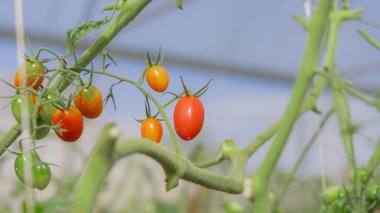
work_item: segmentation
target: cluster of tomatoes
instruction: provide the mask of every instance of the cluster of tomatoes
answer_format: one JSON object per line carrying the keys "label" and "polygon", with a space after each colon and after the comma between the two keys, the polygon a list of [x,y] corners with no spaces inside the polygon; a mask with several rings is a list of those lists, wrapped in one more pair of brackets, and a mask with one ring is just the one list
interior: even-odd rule
{"label": "cluster of tomatoes", "polygon": [[[176,132],[183,140],[188,141],[192,139],[197,136],[202,128],[204,120],[204,108],[202,103],[197,96],[191,95],[182,81],[185,92],[185,96],[179,99],[175,106],[173,117],[175,130]],[[146,72],[146,80],[149,85],[154,91],[159,92],[164,92],[168,86],[169,82],[169,77],[167,72],[165,68],[161,66],[157,65],[151,65]],[[162,126],[159,120],[155,117],[151,117],[148,111],[147,118],[142,122],[141,129],[141,136],[145,138],[149,139],[158,143],[161,141],[163,130]]]}
{"label": "cluster of tomatoes", "polygon": [[[73,142],[79,139],[83,131],[83,116],[92,119],[98,117],[101,113],[103,109],[103,102],[102,97],[98,89],[94,85],[90,85],[82,90],[74,97],[74,103],[76,107],[70,106],[56,108],[51,105],[53,104],[42,104],[38,110],[37,115],[37,126],[44,124],[48,126],[58,125],[61,129],[55,130],[56,134],[64,141],[69,142]],[[47,74],[43,65],[43,64],[38,61],[32,61],[26,60],[24,64],[17,70],[14,81],[15,87],[31,87],[37,93],[44,79],[43,75]],[[28,94],[23,90],[19,90],[12,102],[12,112],[16,120],[21,123],[22,117],[22,105],[26,106],[27,110],[26,118],[32,117],[36,102],[36,96],[33,94]],[[40,139],[46,136],[49,132],[49,128],[41,128],[37,127],[36,139]],[[45,99],[52,102],[57,99],[57,95],[50,93]],[[23,79],[28,79],[26,84],[23,83]],[[43,116],[38,116],[43,113]]]}
{"label": "cluster of tomatoes", "polygon": [[[37,95],[43,82],[46,70],[42,63],[37,60],[32,61],[28,59],[20,66],[15,75],[14,82],[15,87],[19,88],[11,103],[12,113],[18,122],[29,121],[29,126],[32,126],[33,118],[36,119],[37,127],[28,129],[31,134],[35,131],[35,139],[39,140],[47,136],[51,127],[56,126],[55,131],[58,137],[67,142],[73,142],[79,139],[83,131],[83,116],[89,118],[96,118],[101,114],[103,107],[103,102],[102,97],[99,91],[95,86],[91,85],[81,90],[75,97],[73,101],[76,107],[72,106],[62,107],[56,107],[51,103],[58,99],[56,94],[50,93],[43,98],[44,104],[39,104],[36,115],[34,116],[36,105]],[[23,151],[16,157],[15,164],[15,172],[20,181],[29,186],[35,188],[42,190],[47,186],[50,180],[51,176],[49,165],[41,160],[35,150],[25,152]],[[28,170],[32,173],[32,182],[28,182],[24,177],[25,169],[29,162]],[[34,89],[34,93],[30,92],[24,88]],[[28,80],[24,84],[25,79]]]}
{"label": "cluster of tomatoes", "polygon": [[[349,204],[349,201],[354,199],[350,194],[348,189],[342,186],[330,186],[324,191],[322,195],[322,199],[324,204],[322,207],[321,212],[331,212],[348,213],[352,212],[352,208]],[[358,168],[356,169],[358,180],[362,187],[365,186],[362,191],[365,199],[361,201],[365,203],[364,206],[367,212],[377,212],[380,208],[380,185],[376,184],[366,185],[370,180],[370,176],[366,168]],[[351,182],[354,179],[353,174],[351,174],[350,178]]]}
{"label": "cluster of tomatoes", "polygon": [[[14,85],[17,89],[17,93],[12,100],[12,114],[19,123],[29,121],[29,126],[34,127],[29,129],[29,133],[33,135],[33,139],[41,139],[47,136],[50,130],[53,129],[58,137],[65,142],[74,142],[81,137],[83,130],[83,117],[91,119],[97,118],[102,113],[103,107],[103,101],[102,96],[98,89],[92,85],[84,86],[74,97],[67,100],[61,97],[59,93],[52,92],[42,93],[43,89],[42,84],[46,75],[46,69],[40,60],[34,59],[27,59],[19,68],[16,72],[14,80]],[[176,97],[179,99],[175,107],[173,117],[175,130],[179,137],[186,141],[190,140],[197,136],[201,130],[204,120],[204,107],[197,94],[191,95],[187,89],[182,79],[181,80],[186,95],[182,97]],[[49,165],[41,160],[35,150],[23,152],[23,150],[18,155],[15,162],[15,171],[18,178],[27,185],[42,190],[48,185],[51,177]],[[148,55],[149,65],[144,75],[147,83],[154,91],[161,93],[165,91],[169,84],[169,76],[165,68],[157,64],[152,64]],[[157,143],[161,141],[163,133],[163,128],[160,120],[156,118],[159,115],[150,116],[150,108],[147,114],[147,118],[141,121],[141,136]],[[31,159],[32,162],[28,168],[32,172],[33,182],[28,184],[25,180],[24,173],[27,159]],[[38,108],[36,105],[39,99]],[[37,95],[42,96],[37,99]],[[37,119],[34,124],[33,119]],[[73,102],[75,106],[70,103]]]}

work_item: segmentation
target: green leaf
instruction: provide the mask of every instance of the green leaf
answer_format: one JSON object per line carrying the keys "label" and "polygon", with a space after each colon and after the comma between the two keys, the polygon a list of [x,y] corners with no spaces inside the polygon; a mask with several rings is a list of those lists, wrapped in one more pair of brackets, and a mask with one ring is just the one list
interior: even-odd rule
{"label": "green leaf", "polygon": [[67,57],[73,54],[76,46],[87,34],[93,31],[97,30],[103,25],[109,22],[109,20],[107,17],[103,20],[97,21],[91,21],[87,20],[83,22],[80,26],[73,28],[67,31],[66,46],[66,50],[65,57]]}
{"label": "green leaf", "polygon": [[182,10],[183,8],[183,1],[181,0],[177,0],[177,7]]}

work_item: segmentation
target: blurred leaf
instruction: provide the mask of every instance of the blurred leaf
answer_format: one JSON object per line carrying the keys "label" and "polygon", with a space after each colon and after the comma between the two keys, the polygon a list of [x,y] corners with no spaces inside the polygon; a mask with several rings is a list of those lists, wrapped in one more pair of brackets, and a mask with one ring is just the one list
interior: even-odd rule
{"label": "blurred leaf", "polygon": [[67,57],[73,54],[76,46],[87,34],[93,31],[97,30],[103,25],[109,22],[109,20],[107,17],[103,20],[97,21],[92,21],[86,20],[79,26],[71,29],[67,31],[66,42],[66,50],[65,57]]}

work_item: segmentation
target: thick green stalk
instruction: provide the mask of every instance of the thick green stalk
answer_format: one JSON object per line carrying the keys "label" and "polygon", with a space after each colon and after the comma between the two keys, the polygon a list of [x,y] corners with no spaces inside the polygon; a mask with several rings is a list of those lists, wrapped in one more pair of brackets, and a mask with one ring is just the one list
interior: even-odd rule
{"label": "thick green stalk", "polygon": [[[354,152],[352,132],[352,124],[347,94],[342,86],[340,86],[339,82],[332,80],[331,83],[333,91],[333,98],[334,110],[336,111],[340,127],[341,133],[347,156],[349,165],[350,173],[354,175],[353,184],[353,188],[354,196],[356,197],[360,196],[360,190],[358,186],[358,180],[356,168],[355,152]],[[360,9],[353,11],[344,10],[340,10],[336,7],[332,12],[330,18],[331,19],[329,29],[328,41],[327,46],[327,52],[325,60],[325,67],[326,71],[330,73],[333,77],[333,79],[340,79],[340,77],[336,70],[334,65],[335,55],[339,34],[340,26],[344,20],[353,19],[359,18],[362,11]],[[354,207],[359,207],[358,205],[354,205]]]}
{"label": "thick green stalk", "polygon": [[[108,26],[98,38],[83,52],[82,56],[78,59],[76,67],[86,67],[110,42],[117,34],[137,16],[145,6],[151,2],[151,0],[128,0],[120,11],[118,15]],[[53,86],[59,91],[62,92],[65,90],[70,83],[62,75]]]}
{"label": "thick green stalk", "polygon": [[[326,86],[327,82],[327,79],[323,77],[319,77],[310,94],[307,98],[302,106],[301,111],[299,116],[301,116],[305,113],[316,107],[316,103],[319,98],[319,97],[324,90]],[[271,126],[258,136],[245,148],[247,152],[251,155],[258,149],[275,134],[279,126],[280,120],[277,121],[277,122],[271,125]]]}
{"label": "thick green stalk", "polygon": [[[151,2],[151,0],[128,0],[123,9],[116,18],[110,24],[95,42],[87,48],[87,49],[83,54],[78,60],[78,67],[85,67],[98,55],[101,50],[105,48],[108,43],[115,37],[117,33],[121,31],[123,27],[124,27],[134,19],[145,6]],[[21,127],[19,124],[15,124],[0,141],[0,157],[4,152],[17,138],[21,133]],[[59,77],[53,86],[53,88],[57,88],[61,92],[66,89],[69,83],[63,76],[59,76]]]}
{"label": "thick green stalk", "polygon": [[112,159],[114,145],[116,141],[121,134],[121,132],[114,124],[110,124],[105,127],[102,132],[95,147],[92,152],[89,159],[76,188],[74,195],[73,202],[71,207],[70,212],[75,213],[79,212],[84,213],[91,212],[95,202],[96,198],[104,180],[115,162]]}
{"label": "thick green stalk", "polygon": [[217,175],[206,170],[193,165],[189,160],[182,156],[174,153],[157,144],[153,143],[149,140],[141,138],[134,139],[124,140],[116,143],[114,151],[115,152],[114,157],[117,159],[136,153],[144,154],[152,158],[162,165],[165,171],[173,171],[180,178],[203,186],[208,188],[233,194],[238,194],[242,192],[246,161],[248,159],[247,155],[234,155],[230,158],[233,165],[233,173],[232,177]]}
{"label": "thick green stalk", "polygon": [[21,133],[21,125],[18,123],[16,123],[3,137],[0,141],[0,157],[8,148],[17,138]]}
{"label": "thick green stalk", "polygon": [[270,177],[276,165],[295,122],[299,115],[300,111],[305,95],[310,84],[315,70],[318,65],[319,56],[324,33],[327,26],[329,14],[332,6],[333,1],[329,0],[321,0],[309,23],[308,32],[309,31],[306,49],[294,87],[285,113],[280,122],[281,128],[278,129],[276,136],[263,162],[256,173],[252,177],[252,194],[254,202],[253,212],[269,212],[268,191]]}

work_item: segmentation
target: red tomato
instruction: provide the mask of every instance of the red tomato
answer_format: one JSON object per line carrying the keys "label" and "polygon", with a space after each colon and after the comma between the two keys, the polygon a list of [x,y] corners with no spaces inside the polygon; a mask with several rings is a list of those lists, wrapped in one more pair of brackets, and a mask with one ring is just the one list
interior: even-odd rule
{"label": "red tomato", "polygon": [[[36,76],[32,76],[30,75],[38,74],[45,74],[46,72],[44,67],[42,63],[38,62],[33,62],[25,61],[25,63],[19,67],[19,68],[16,72],[14,80],[14,83],[16,87],[20,87],[24,86],[23,82],[22,82],[24,78],[28,78],[28,76],[30,76],[28,82],[27,86],[33,86],[33,87],[36,91],[42,83],[44,79],[44,77]],[[25,73],[23,77],[22,78],[21,73]]]}
{"label": "red tomato", "polygon": [[73,142],[79,139],[83,131],[83,117],[80,111],[73,107],[68,108],[70,109],[57,109],[52,115],[52,124],[55,125],[61,123],[60,128],[64,129],[61,133],[57,131],[56,132],[57,136],[58,136],[64,141],[69,142]]}
{"label": "red tomato", "polygon": [[147,69],[146,76],[147,83],[149,84],[151,88],[157,92],[161,92],[165,91],[168,86],[169,82],[169,76],[167,72],[164,67],[160,66],[152,66]]}
{"label": "red tomato", "polygon": [[77,107],[84,117],[92,119],[97,117],[102,113],[103,107],[102,95],[96,87],[91,85],[90,87],[86,88],[79,92],[79,94],[75,97],[74,102],[76,107]]}
{"label": "red tomato", "polygon": [[141,129],[141,135],[144,139],[145,138],[152,140],[157,143],[160,143],[162,136],[163,132],[163,128],[161,122],[155,118],[148,118],[142,122]]}
{"label": "red tomato", "polygon": [[192,139],[197,136],[201,129],[203,125],[204,119],[204,108],[202,103],[197,97],[193,96],[185,96],[180,98],[175,107],[174,112],[173,118],[174,122],[174,126],[177,133],[183,140],[188,141]]}

